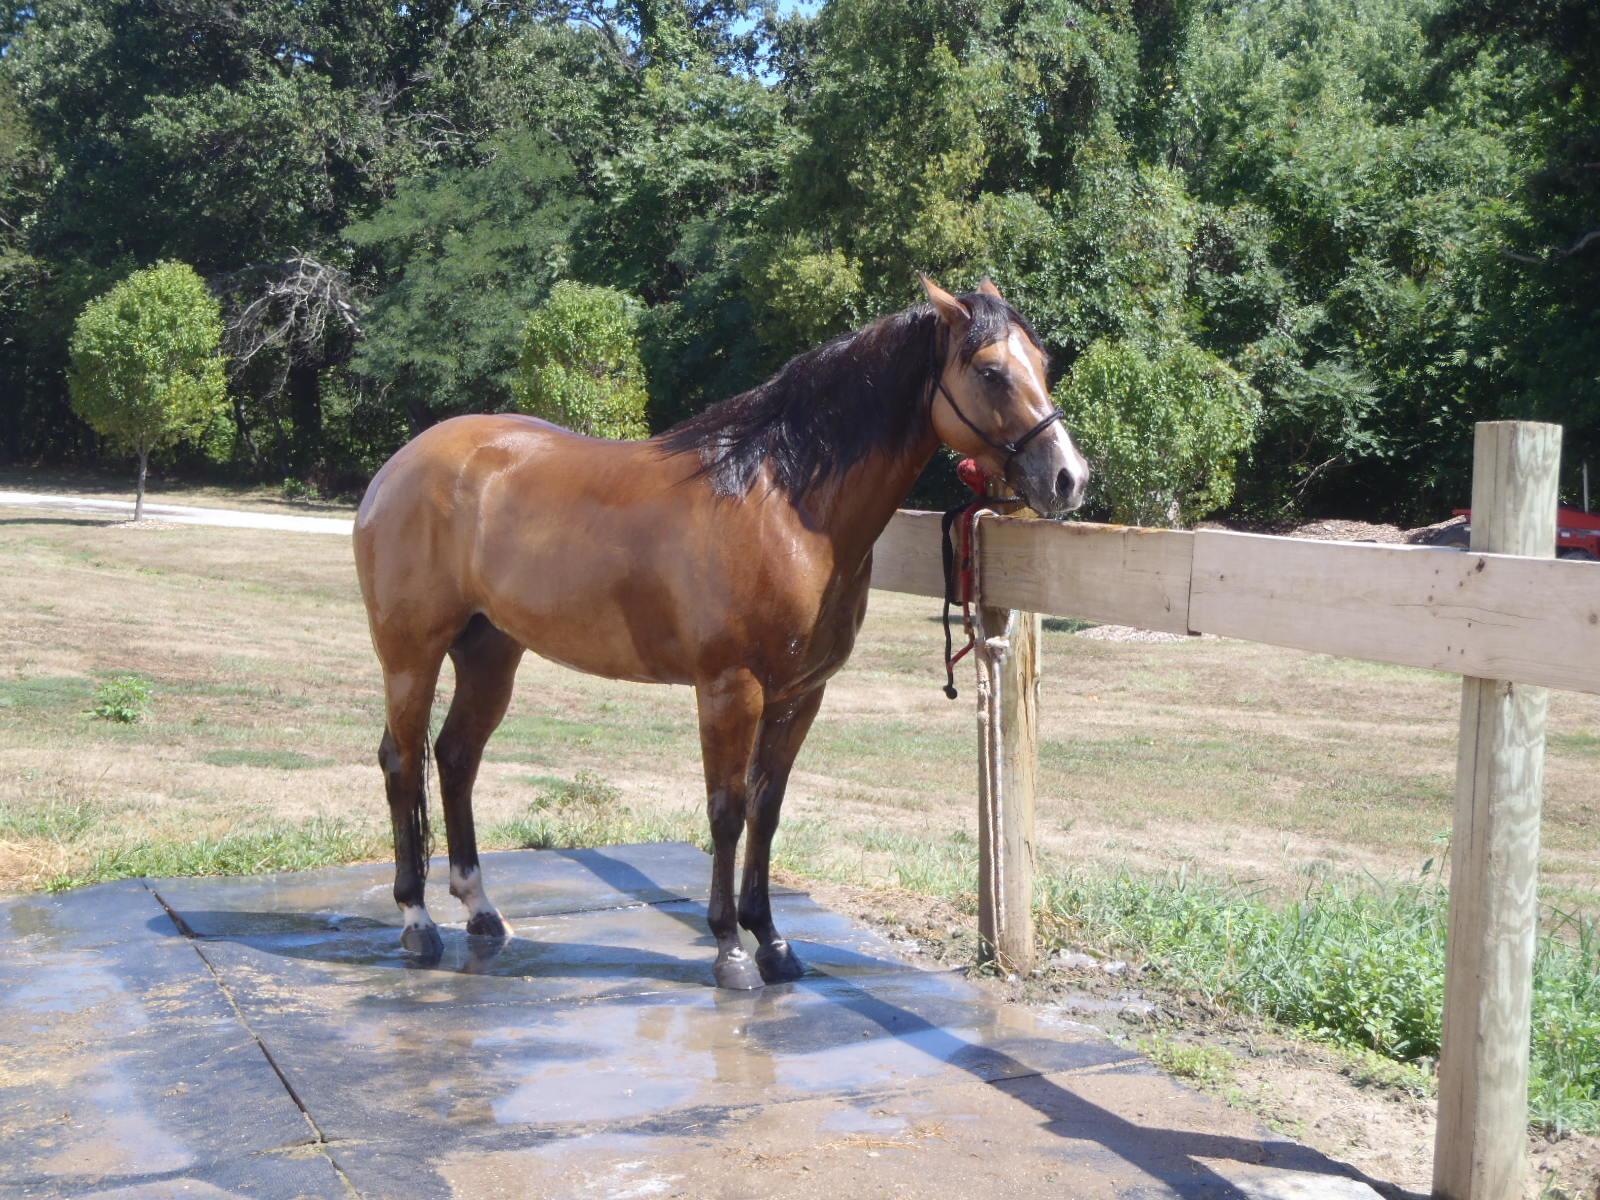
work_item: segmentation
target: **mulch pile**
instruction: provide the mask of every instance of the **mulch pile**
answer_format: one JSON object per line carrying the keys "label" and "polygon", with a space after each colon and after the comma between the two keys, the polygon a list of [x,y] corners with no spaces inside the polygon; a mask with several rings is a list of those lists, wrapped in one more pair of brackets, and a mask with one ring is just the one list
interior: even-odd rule
{"label": "mulch pile", "polygon": [[1389,544],[1433,545],[1449,539],[1455,531],[1466,524],[1465,517],[1453,517],[1444,521],[1412,529],[1402,529],[1395,525],[1351,520],[1323,519],[1288,528],[1237,528],[1209,522],[1202,522],[1197,528],[1215,530],[1266,533],[1313,540],[1331,540]]}

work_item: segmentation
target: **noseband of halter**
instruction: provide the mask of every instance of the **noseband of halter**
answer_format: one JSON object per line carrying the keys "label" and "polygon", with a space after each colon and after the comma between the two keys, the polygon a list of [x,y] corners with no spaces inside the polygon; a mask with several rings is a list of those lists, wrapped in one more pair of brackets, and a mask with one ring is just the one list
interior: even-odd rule
{"label": "noseband of halter", "polygon": [[[965,414],[944,382],[943,376],[948,363],[949,335],[947,331],[942,339],[935,339],[932,348],[931,374],[934,388],[929,391],[930,415],[935,391],[943,396],[956,416],[990,448],[1005,456],[1005,467],[1036,438],[1052,425],[1064,419],[1064,412],[1058,407],[1053,407],[1051,412],[1026,431],[1021,437],[1009,442],[996,442]],[[941,353],[941,341],[944,347]]]}

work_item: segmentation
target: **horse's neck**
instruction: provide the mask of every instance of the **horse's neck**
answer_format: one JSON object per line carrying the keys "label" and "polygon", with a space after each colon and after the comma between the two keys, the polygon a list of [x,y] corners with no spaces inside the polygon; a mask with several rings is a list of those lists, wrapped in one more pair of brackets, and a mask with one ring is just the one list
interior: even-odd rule
{"label": "horse's neck", "polygon": [[865,558],[939,447],[930,424],[924,426],[902,447],[868,456],[834,485],[819,505],[814,520],[834,544],[836,568],[843,574],[852,573]]}

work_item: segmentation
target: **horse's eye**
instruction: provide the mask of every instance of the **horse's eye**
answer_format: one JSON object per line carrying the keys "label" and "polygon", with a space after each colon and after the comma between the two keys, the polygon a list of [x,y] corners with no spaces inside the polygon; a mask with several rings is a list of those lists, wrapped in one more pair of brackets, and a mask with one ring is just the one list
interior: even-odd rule
{"label": "horse's eye", "polygon": [[998,367],[990,365],[983,365],[978,368],[978,374],[986,383],[997,384],[1003,382],[1005,375],[1004,371]]}

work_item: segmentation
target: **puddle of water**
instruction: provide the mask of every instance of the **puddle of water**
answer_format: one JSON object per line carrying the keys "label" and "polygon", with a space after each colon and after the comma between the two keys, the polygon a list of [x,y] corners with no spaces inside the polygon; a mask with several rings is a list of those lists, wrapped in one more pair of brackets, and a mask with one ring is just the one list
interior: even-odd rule
{"label": "puddle of water", "polygon": [[38,1169],[47,1174],[71,1175],[116,1174],[128,1175],[170,1173],[191,1167],[196,1159],[184,1143],[159,1126],[145,1107],[146,1100],[112,1063],[93,1068],[92,1082],[80,1085],[79,1092],[87,1103],[74,1109],[73,1120],[66,1132],[67,1143],[60,1151],[38,1163]]}
{"label": "puddle of water", "polygon": [[493,1118],[500,1124],[559,1124],[635,1118],[681,1106],[701,1090],[701,1080],[650,1077],[628,1062],[597,1062],[558,1067],[537,1059],[507,1063],[508,1072],[526,1080],[492,1103]]}
{"label": "puddle of water", "polygon": [[1108,998],[1083,995],[1068,997],[1046,1013],[1056,1025],[1083,1029],[1092,1028],[1066,1018],[1063,1014],[1074,1013],[1089,1015],[1129,1015],[1141,1018],[1153,1016],[1157,1010],[1155,1004],[1139,996]]}
{"label": "puddle of water", "polygon": [[890,1135],[902,1132],[908,1127],[907,1121],[902,1117],[884,1112],[873,1112],[853,1107],[845,1107],[831,1113],[821,1122],[821,1128],[828,1131],[844,1133],[883,1134]]}
{"label": "puddle of water", "polygon": [[549,1047],[503,1061],[503,1076],[516,1081],[511,1090],[491,1103],[494,1119],[501,1124],[569,1123],[634,1118],[681,1106],[691,1101],[715,1073],[716,1058],[695,1045],[694,1033],[707,1023],[705,1012],[671,1006],[619,1007],[606,1005],[574,1010],[548,1031],[573,1047],[571,1058],[553,1059]]}
{"label": "puddle of water", "polygon": [[5,1008],[19,1008],[28,1012],[41,1014],[81,1012],[104,1002],[123,991],[114,976],[86,964],[80,969],[61,969],[55,962],[43,978],[23,983],[8,992],[5,999]]}

